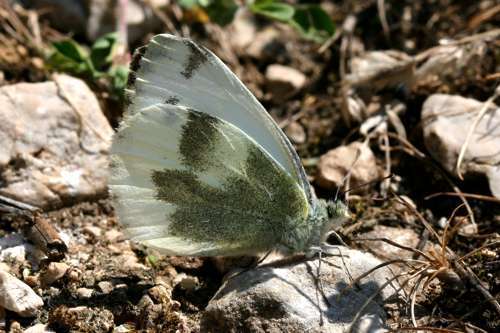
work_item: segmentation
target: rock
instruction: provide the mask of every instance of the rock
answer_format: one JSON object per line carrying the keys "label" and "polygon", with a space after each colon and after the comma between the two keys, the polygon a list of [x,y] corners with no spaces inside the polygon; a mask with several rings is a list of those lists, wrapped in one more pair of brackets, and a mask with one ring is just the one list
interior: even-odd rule
{"label": "rock", "polygon": [[[338,256],[332,256],[324,259],[320,276],[323,286],[323,293],[330,303],[329,307],[323,298],[317,298],[318,291],[316,282],[318,259],[303,261],[293,264],[270,267],[260,267],[230,278],[226,282],[209,303],[203,315],[200,331],[229,332],[251,331],[256,332],[323,332],[327,333],[346,332],[352,324],[354,332],[384,332],[385,313],[380,303],[391,295],[392,289],[386,287],[364,311],[356,323],[351,322],[364,303],[392,275],[387,268],[377,270],[361,281],[358,288],[349,286],[349,280],[343,268],[342,259]],[[370,254],[340,246],[344,261],[351,275],[355,278],[381,262]],[[323,316],[323,326],[319,323]]]}
{"label": "rock", "polygon": [[61,278],[65,275],[69,268],[69,267],[66,263],[58,262],[53,262],[48,265],[46,271],[42,274],[41,278],[41,282],[45,285],[50,285]]}
{"label": "rock", "polygon": [[293,121],[284,130],[286,134],[290,139],[293,143],[300,144],[305,143],[306,139],[306,133],[303,127],[299,122]]}
{"label": "rock", "polygon": [[[484,104],[476,100],[454,95],[436,94],[429,97],[424,103],[422,113],[424,140],[425,145],[430,154],[452,175],[458,176],[456,167],[459,154],[469,131],[483,105]],[[486,177],[493,195],[500,199],[500,156],[499,152],[500,142],[500,113],[494,103],[490,109],[479,122],[468,144],[461,166],[461,172],[465,179],[477,176]]]}
{"label": "rock", "polygon": [[276,64],[272,64],[267,67],[265,72],[266,86],[272,97],[276,102],[283,101],[297,91],[301,89],[305,86],[307,79],[305,75],[299,71],[291,67]]}
{"label": "rock", "polygon": [[[119,9],[117,2],[110,0],[23,0],[30,8],[44,10],[44,17],[49,20],[55,27],[62,31],[75,33],[84,36],[92,41],[107,33],[116,31]],[[129,43],[133,43],[138,41],[149,33],[160,27],[162,23],[154,13],[153,8],[161,9],[168,4],[168,0],[160,0],[148,1],[152,7],[142,1],[136,0],[128,0],[126,11],[126,20]]]}
{"label": "rock", "polygon": [[[350,188],[352,188],[377,180],[381,173],[376,163],[375,156],[369,147],[359,142],[354,142],[346,146],[342,146],[329,151],[320,157],[318,164],[318,173],[316,179],[317,183],[322,187],[328,189],[336,189],[343,186],[345,181],[344,178],[351,168]],[[356,189],[356,193],[369,190],[369,186]]]}
{"label": "rock", "polygon": [[60,306],[49,313],[49,323],[51,327],[57,328],[56,331],[86,332],[105,333],[110,332],[114,325],[114,316],[109,310],[96,307],[91,309],[85,306],[80,306],[72,308],[69,308],[65,306]]}
{"label": "rock", "polygon": [[39,207],[48,208],[106,193],[108,151],[113,132],[102,112],[95,96],[83,81],[64,75],[55,75],[54,81],[39,83],[21,83],[0,88],[0,143],[0,168],[2,172],[2,183],[0,193]]}
{"label": "rock", "polygon": [[0,306],[6,309],[17,313],[23,317],[30,317],[35,316],[38,309],[44,304],[42,298],[40,297],[26,284],[12,275],[6,272],[0,271]]}
{"label": "rock", "polygon": [[48,328],[48,325],[40,323],[26,329],[23,333],[54,333],[56,332]]}

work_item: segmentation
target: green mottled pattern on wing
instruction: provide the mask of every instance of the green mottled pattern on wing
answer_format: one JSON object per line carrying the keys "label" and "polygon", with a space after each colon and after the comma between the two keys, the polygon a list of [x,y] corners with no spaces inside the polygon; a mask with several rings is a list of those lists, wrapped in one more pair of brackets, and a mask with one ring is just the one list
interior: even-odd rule
{"label": "green mottled pattern on wing", "polygon": [[[195,253],[183,253],[167,242],[174,237],[177,243],[181,240],[187,244],[212,244],[216,250],[209,253],[223,255],[252,254],[268,250],[280,242],[282,235],[297,229],[299,225],[307,224],[308,204],[305,194],[298,183],[266,152],[254,141],[238,128],[222,120],[188,108],[163,103],[142,111],[129,118],[113,146],[113,152],[127,172],[113,180],[112,188],[122,203],[118,209],[120,216],[129,225],[133,236],[146,241],[155,238],[154,245],[179,254],[204,255],[202,250]],[[141,212],[136,209],[131,216],[129,207],[134,207],[134,203],[119,195],[136,187],[146,191],[152,191],[145,200],[149,201],[148,211],[144,211],[144,224],[137,221]],[[141,136],[149,128],[149,136],[156,136],[148,145]],[[157,216],[161,208],[165,213],[162,221]],[[150,156],[143,151],[149,151],[154,154]],[[172,143],[177,143],[179,147],[173,148]],[[151,221],[147,218],[151,215],[155,216]],[[142,179],[145,175],[149,176],[147,180]]]}

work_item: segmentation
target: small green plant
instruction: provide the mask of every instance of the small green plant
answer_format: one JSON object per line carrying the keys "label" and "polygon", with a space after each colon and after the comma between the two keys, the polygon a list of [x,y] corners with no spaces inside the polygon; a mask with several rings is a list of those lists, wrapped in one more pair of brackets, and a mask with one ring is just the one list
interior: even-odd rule
{"label": "small green plant", "polygon": [[68,39],[58,42],[54,42],[48,56],[48,65],[54,70],[64,72],[90,80],[94,83],[103,80],[110,86],[112,91],[120,96],[127,82],[128,68],[126,64],[115,64],[113,59],[117,56],[118,40],[117,33],[111,33],[103,36],[96,40],[89,50],[82,46],[72,39]]}
{"label": "small green plant", "polygon": [[[334,23],[329,16],[319,5],[313,4],[297,4],[293,5],[277,0],[255,0],[247,2],[246,6],[252,13],[289,24],[295,28],[304,38],[318,42],[323,42],[334,33],[335,29]],[[201,8],[205,11],[212,21],[220,25],[226,25],[232,21],[236,12],[240,6],[233,0],[178,0],[179,4],[184,8],[191,9],[196,7]]]}

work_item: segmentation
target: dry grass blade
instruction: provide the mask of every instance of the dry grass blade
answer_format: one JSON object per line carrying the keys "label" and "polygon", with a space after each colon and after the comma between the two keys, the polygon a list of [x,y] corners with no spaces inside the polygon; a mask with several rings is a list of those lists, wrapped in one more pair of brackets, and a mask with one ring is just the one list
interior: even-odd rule
{"label": "dry grass blade", "polygon": [[424,161],[429,162],[431,166],[443,176],[443,177],[449,184],[464,204],[468,212],[468,215],[472,224],[476,224],[474,216],[472,209],[463,193],[454,183],[446,173],[432,160],[427,157],[424,153],[419,150],[412,144],[407,140],[394,133],[388,133],[389,137],[396,139],[406,147],[403,150],[411,156],[416,157]]}
{"label": "dry grass blade", "polygon": [[359,238],[352,240],[355,241],[382,241],[394,246],[402,249],[405,250],[416,253],[422,256],[428,260],[430,261],[434,260],[422,251],[414,248],[402,245],[387,238],[382,237],[380,238]]}
{"label": "dry grass blade", "polygon": [[416,301],[416,297],[419,289],[422,282],[426,277],[425,275],[421,275],[417,280],[410,293],[411,302],[410,303],[410,308],[411,320],[414,326],[416,327],[418,326],[416,322],[414,307],[415,308]]}
{"label": "dry grass blade", "polygon": [[495,203],[500,204],[500,199],[490,196],[483,195],[471,193],[462,193],[460,194],[452,192],[439,192],[427,196],[423,199],[427,200],[440,196],[456,196],[460,197],[462,196],[466,198],[481,200]]}
{"label": "dry grass blade", "polygon": [[494,241],[494,242],[486,244],[480,247],[475,249],[461,257],[458,260],[462,261],[470,257],[484,249],[498,245],[500,245],[500,241]]}
{"label": "dry grass blade", "polygon": [[394,281],[404,276],[412,273],[406,272],[397,275],[396,275],[387,281],[381,286],[369,297],[367,299],[365,302],[358,311],[354,317],[351,321],[351,325],[348,332],[354,332],[353,329],[356,323],[359,319],[364,310],[374,299],[382,290]]}
{"label": "dry grass blade", "polygon": [[478,114],[474,120],[466,136],[466,138],[462,146],[457,160],[456,169],[457,174],[460,179],[463,180],[463,176],[460,168],[468,146],[472,138],[473,133],[481,120],[492,105],[495,99],[499,96],[500,92],[499,86],[497,87],[494,93],[483,105]]}
{"label": "dry grass blade", "polygon": [[420,326],[418,327],[402,327],[398,328],[397,332],[408,331],[412,331],[423,332],[427,331],[431,332],[444,333],[463,333],[463,331],[459,331],[451,329],[441,328],[437,328],[424,326]]}

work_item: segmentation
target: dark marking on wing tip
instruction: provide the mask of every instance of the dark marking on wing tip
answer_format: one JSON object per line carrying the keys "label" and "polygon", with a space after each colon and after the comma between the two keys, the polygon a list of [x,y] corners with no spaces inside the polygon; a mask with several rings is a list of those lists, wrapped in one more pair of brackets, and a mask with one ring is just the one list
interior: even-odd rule
{"label": "dark marking on wing tip", "polygon": [[138,48],[134,51],[134,53],[129,67],[130,69],[129,74],[127,82],[127,88],[132,87],[134,84],[137,77],[136,71],[140,69],[141,60],[143,57],[147,49],[147,46],[143,46]]}
{"label": "dark marking on wing tip", "polygon": [[200,67],[204,63],[208,61],[207,52],[198,46],[193,42],[189,40],[185,40],[184,43],[189,49],[190,53],[188,58],[181,73],[187,80],[191,79],[195,73]]}
{"label": "dark marking on wing tip", "polygon": [[174,96],[171,96],[167,99],[166,99],[164,103],[167,104],[172,105],[176,105],[178,104],[180,100],[177,96],[173,95]]}

